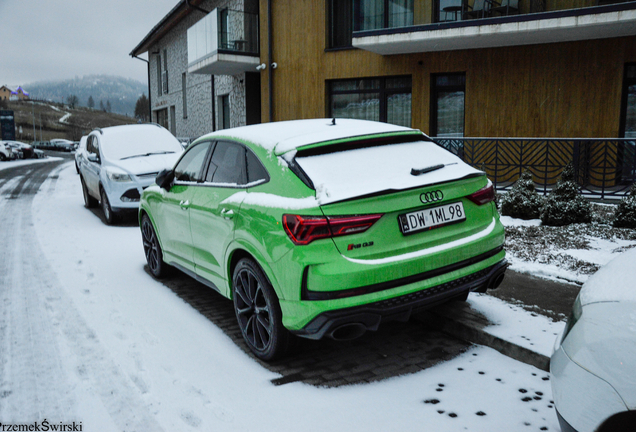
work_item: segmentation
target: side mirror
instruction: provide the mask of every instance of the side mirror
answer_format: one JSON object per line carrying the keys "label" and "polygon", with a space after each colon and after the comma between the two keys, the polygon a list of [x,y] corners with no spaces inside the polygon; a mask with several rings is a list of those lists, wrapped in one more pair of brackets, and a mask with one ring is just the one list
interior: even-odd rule
{"label": "side mirror", "polygon": [[91,162],[96,163],[100,163],[100,159],[99,159],[98,155],[97,155],[93,153],[89,153],[87,157],[87,159]]}
{"label": "side mirror", "polygon": [[174,179],[174,171],[170,169],[164,169],[157,175],[155,181],[157,185],[166,190],[169,191],[171,187],[172,183]]}

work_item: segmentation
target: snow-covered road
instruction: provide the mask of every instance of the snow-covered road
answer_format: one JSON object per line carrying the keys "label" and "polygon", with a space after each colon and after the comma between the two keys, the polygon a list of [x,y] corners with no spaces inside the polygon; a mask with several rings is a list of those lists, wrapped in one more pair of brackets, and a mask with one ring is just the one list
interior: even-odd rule
{"label": "snow-covered road", "polygon": [[34,165],[20,178],[0,179],[0,217],[3,233],[0,257],[0,302],[4,311],[0,318],[0,424],[22,424],[47,419],[51,422],[82,422],[84,431],[159,430],[246,431],[383,431],[392,430],[463,431],[517,431],[560,430],[551,401],[549,376],[545,372],[507,358],[490,349],[476,346],[454,359],[421,372],[374,383],[322,389],[297,382],[275,387],[270,381],[278,377],[247,355],[220,329],[144,271],[144,258],[138,226],[106,226],[95,213],[84,208],[78,177],[71,162],[56,168],[40,186],[46,175],[45,165]]}

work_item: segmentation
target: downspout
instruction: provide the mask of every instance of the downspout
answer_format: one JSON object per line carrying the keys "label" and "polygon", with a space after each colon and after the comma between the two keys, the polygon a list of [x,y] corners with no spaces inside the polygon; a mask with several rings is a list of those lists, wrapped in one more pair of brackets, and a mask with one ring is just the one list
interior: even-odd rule
{"label": "downspout", "polygon": [[216,111],[215,107],[216,103],[215,96],[215,75],[211,75],[211,82],[212,112],[212,130],[213,132],[217,130],[216,127]]}
{"label": "downspout", "polygon": [[152,122],[151,96],[150,81],[150,67],[149,65],[150,61],[139,57],[137,55],[133,55],[132,57],[138,59],[147,63],[147,72],[148,94],[148,101],[149,117],[149,121]]}
{"label": "downspout", "polygon": [[271,4],[272,0],[268,0],[267,8],[268,18],[267,26],[268,30],[268,57],[269,71],[268,75],[269,99],[269,122],[273,122],[273,73],[274,69],[273,65],[272,28],[272,19]]}

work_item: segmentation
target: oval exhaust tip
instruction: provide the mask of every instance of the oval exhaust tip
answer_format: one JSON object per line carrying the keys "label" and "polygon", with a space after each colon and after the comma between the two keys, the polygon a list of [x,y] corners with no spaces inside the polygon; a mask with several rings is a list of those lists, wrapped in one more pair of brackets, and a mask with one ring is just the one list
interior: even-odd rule
{"label": "oval exhaust tip", "polygon": [[495,289],[499,287],[503,281],[505,276],[505,274],[504,273],[500,273],[496,275],[490,280],[489,287],[491,289]]}
{"label": "oval exhaust tip", "polygon": [[340,341],[347,341],[355,339],[362,336],[366,332],[366,328],[363,324],[357,323],[350,323],[339,326],[330,333],[330,337],[335,340]]}

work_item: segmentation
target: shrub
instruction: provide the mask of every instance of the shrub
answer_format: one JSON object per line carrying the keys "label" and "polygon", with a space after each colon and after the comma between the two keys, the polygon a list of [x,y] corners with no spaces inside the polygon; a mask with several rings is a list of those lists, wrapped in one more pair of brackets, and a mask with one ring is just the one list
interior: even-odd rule
{"label": "shrub", "polygon": [[636,182],[631,187],[629,193],[621,200],[616,209],[613,222],[613,227],[628,228],[636,228]]}
{"label": "shrub", "polygon": [[574,179],[574,169],[571,162],[564,169],[559,180],[556,184],[554,189],[548,196],[541,210],[541,218],[543,225],[560,226],[575,223],[586,223],[590,222],[592,213],[590,203],[584,198],[580,194],[579,188]]}
{"label": "shrub", "polygon": [[540,217],[541,208],[544,203],[544,199],[537,193],[532,177],[532,173],[528,170],[524,170],[517,182],[515,183],[510,192],[503,196],[501,200],[501,214],[504,215],[522,219],[536,219]]}

